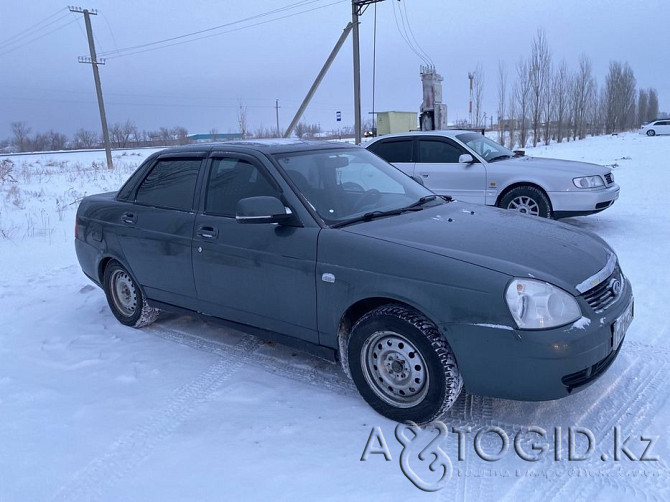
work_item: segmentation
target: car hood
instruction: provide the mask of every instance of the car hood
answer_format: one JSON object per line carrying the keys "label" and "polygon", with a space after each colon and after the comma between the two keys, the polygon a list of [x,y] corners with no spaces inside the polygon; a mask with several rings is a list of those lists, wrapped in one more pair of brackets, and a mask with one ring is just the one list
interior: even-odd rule
{"label": "car hood", "polygon": [[539,158],[526,156],[522,156],[500,161],[509,167],[545,169],[550,169],[556,171],[562,171],[571,175],[577,176],[602,175],[609,173],[611,169],[607,167],[591,163],[545,158]]}
{"label": "car hood", "polygon": [[348,232],[459,260],[517,277],[528,277],[549,282],[577,295],[576,286],[601,270],[606,265],[612,250],[604,241],[594,234],[566,224],[504,210],[457,202],[451,202],[415,212],[355,224],[341,229]]}

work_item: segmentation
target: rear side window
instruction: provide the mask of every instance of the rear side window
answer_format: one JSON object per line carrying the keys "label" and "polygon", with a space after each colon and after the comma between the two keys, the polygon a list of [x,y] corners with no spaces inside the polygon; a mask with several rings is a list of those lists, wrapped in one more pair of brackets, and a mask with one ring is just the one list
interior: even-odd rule
{"label": "rear side window", "polygon": [[188,211],[192,209],[197,178],[201,163],[201,159],[167,159],[158,161],[138,189],[135,200],[139,203],[157,207],[175,209]]}
{"label": "rear side window", "polygon": [[246,160],[234,158],[220,158],[213,161],[208,184],[205,208],[206,213],[232,217],[236,215],[237,204],[240,199],[257,196],[271,196],[278,197],[282,196],[278,191],[256,166]]}
{"label": "rear side window", "polygon": [[458,163],[460,154],[467,153],[458,146],[442,140],[419,140],[419,163]]}
{"label": "rear side window", "polygon": [[413,140],[409,139],[410,140],[384,141],[375,143],[369,146],[368,149],[383,159],[390,163],[407,163],[412,162],[412,156]]}

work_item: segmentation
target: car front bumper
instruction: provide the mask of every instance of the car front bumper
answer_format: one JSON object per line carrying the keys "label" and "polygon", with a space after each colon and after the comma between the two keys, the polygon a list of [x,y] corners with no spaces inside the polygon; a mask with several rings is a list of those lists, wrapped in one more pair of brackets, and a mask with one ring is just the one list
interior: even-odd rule
{"label": "car front bumper", "polygon": [[[633,305],[632,289],[627,279],[617,302],[601,314],[583,315],[582,319],[570,325],[548,330],[520,330],[507,326],[467,324],[444,325],[447,338],[454,352],[468,393],[515,400],[536,401],[557,399],[586,388],[605,372],[617,356],[623,344],[622,338],[618,344],[614,334],[614,325]],[[590,307],[581,305],[584,313]]]}
{"label": "car front bumper", "polygon": [[554,214],[558,213],[589,214],[595,213],[603,210],[612,205],[619,197],[620,188],[615,182],[607,187],[600,189],[590,189],[581,190],[577,189],[568,191],[556,192],[548,192]]}

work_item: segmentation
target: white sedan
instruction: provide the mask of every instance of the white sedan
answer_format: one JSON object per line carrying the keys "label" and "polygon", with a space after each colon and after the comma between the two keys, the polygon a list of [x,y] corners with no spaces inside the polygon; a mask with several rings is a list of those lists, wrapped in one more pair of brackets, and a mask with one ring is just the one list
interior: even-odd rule
{"label": "white sedan", "polygon": [[597,213],[612,205],[619,195],[620,188],[615,182],[610,168],[589,163],[531,157],[518,154],[475,132],[459,130],[446,130],[392,134],[379,137],[367,144],[366,148],[416,179],[420,179],[426,187],[441,195],[448,195],[458,200],[500,207],[538,216],[559,218]]}
{"label": "white sedan", "polygon": [[639,134],[645,134],[648,136],[653,136],[657,135],[670,134],[670,119],[662,119],[653,121],[641,127]]}

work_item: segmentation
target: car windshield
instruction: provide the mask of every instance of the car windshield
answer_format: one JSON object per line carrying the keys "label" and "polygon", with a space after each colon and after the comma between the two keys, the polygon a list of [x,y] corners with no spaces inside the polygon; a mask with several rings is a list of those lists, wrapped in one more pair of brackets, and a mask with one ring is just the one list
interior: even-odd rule
{"label": "car windshield", "polygon": [[514,152],[489,139],[487,137],[477,133],[464,133],[456,136],[459,140],[465,144],[488,162],[510,158],[515,156]]}
{"label": "car windshield", "polygon": [[387,216],[393,213],[397,214],[412,204],[412,210],[419,209],[424,203],[437,204],[444,202],[430,191],[397,169],[366,150],[357,147],[349,149],[315,150],[285,154],[276,154],[274,158],[314,210],[326,224],[339,226],[348,222],[370,219],[377,216]]}

